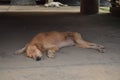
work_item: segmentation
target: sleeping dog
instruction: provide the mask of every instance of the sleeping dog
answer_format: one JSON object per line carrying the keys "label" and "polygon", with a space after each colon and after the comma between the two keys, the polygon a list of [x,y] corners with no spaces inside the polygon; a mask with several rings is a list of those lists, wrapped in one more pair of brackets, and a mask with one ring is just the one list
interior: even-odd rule
{"label": "sleeping dog", "polygon": [[61,48],[67,46],[73,46],[73,45],[77,46],[81,48],[91,48],[103,53],[104,51],[104,46],[94,43],[89,42],[84,40],[78,32],[61,32],[53,31],[51,32],[46,32],[37,34],[25,47],[17,51],[16,54],[24,53],[25,51],[26,56],[29,56],[27,57],[32,58],[36,60],[37,61],[41,60],[41,58],[46,51],[47,51],[47,56],[50,58],[54,58],[55,56],[55,52],[59,50]]}
{"label": "sleeping dog", "polygon": [[52,2],[44,4],[45,7],[55,7],[59,8],[61,6],[68,6],[66,5],[65,5],[59,2]]}

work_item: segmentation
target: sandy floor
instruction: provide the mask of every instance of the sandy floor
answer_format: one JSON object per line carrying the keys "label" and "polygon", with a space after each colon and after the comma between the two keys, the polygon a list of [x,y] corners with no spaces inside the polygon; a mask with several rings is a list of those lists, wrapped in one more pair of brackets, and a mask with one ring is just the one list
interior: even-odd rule
{"label": "sandy floor", "polygon": [[[120,18],[111,16],[108,14],[104,14],[85,16],[81,15],[78,13],[25,13],[20,13],[22,14],[16,13],[0,13],[0,80],[120,80]],[[67,47],[60,50],[57,54],[55,59],[50,59],[44,56],[42,60],[38,62],[28,58],[23,55],[14,55],[14,53],[17,49],[21,48],[36,34],[40,32],[51,31],[55,31],[53,30],[60,31],[75,31],[80,32],[85,39],[86,40],[104,45],[106,48],[106,52],[102,54],[96,51],[97,50],[87,49],[80,49],[76,47]]]}

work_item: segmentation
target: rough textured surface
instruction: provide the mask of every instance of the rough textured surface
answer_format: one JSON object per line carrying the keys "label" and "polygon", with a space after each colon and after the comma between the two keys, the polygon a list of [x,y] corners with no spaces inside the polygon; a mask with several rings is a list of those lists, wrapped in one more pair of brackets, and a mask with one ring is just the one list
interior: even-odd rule
{"label": "rough textured surface", "polygon": [[[0,69],[0,80],[120,80],[120,27],[120,18],[111,16],[108,14],[104,14],[85,16],[75,13],[8,13],[2,14],[1,12],[0,17]],[[55,59],[50,59],[44,56],[42,60],[42,61],[37,62],[24,56],[25,55],[14,55],[14,52],[18,49],[22,48],[33,36],[40,32],[53,31],[55,30],[58,31],[76,31],[81,33],[85,40],[86,40],[104,45],[106,48],[106,52],[102,54],[94,50],[90,49],[80,49],[76,47],[68,47],[61,49],[58,53],[57,51],[57,55]]]}

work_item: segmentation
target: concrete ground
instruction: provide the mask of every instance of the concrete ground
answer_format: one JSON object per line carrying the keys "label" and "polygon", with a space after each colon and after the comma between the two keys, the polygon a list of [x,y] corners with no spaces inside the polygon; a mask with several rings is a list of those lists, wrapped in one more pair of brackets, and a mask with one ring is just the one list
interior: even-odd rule
{"label": "concrete ground", "polygon": [[[107,14],[89,15],[90,16],[81,15],[78,13],[34,13],[28,12],[30,13],[0,13],[0,80],[120,80],[120,18],[111,16],[112,15]],[[41,61],[38,61],[38,62],[28,58],[23,55],[15,55],[14,52],[19,49],[23,47],[34,35],[40,32],[53,31],[76,31],[81,33],[81,34],[84,38],[86,40],[104,45],[106,48],[106,52],[104,53],[99,53],[98,51],[90,49],[81,49],[74,46],[61,49],[60,51],[56,53],[56,58],[54,59],[50,59],[45,56],[43,57]]]}
{"label": "concrete ground", "polygon": [[80,10],[80,6],[69,6],[57,8],[57,7],[52,8],[52,7],[45,8],[43,5],[29,6],[20,6],[6,5],[0,5],[0,12],[79,12]]}
{"label": "concrete ground", "polygon": [[[69,6],[57,8],[54,8],[50,7],[46,8],[42,5],[30,6],[20,6],[6,5],[0,5],[0,12],[69,12],[73,13],[80,12],[80,6]],[[107,7],[100,7],[99,10],[100,13],[109,13],[109,8]]]}

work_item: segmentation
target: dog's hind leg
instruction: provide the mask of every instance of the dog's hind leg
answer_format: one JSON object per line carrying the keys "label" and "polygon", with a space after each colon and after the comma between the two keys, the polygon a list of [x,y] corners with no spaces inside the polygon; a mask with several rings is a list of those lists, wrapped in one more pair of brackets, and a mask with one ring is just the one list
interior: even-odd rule
{"label": "dog's hind leg", "polygon": [[99,44],[87,42],[86,41],[82,44],[78,44],[77,46],[81,48],[90,48],[95,49],[102,53],[104,53],[105,49],[105,47]]}
{"label": "dog's hind leg", "polygon": [[102,53],[104,53],[104,46],[94,43],[88,42],[82,39],[81,35],[79,33],[75,32],[73,32],[72,37],[73,35],[73,39],[78,47],[83,48],[90,48],[95,49]]}

